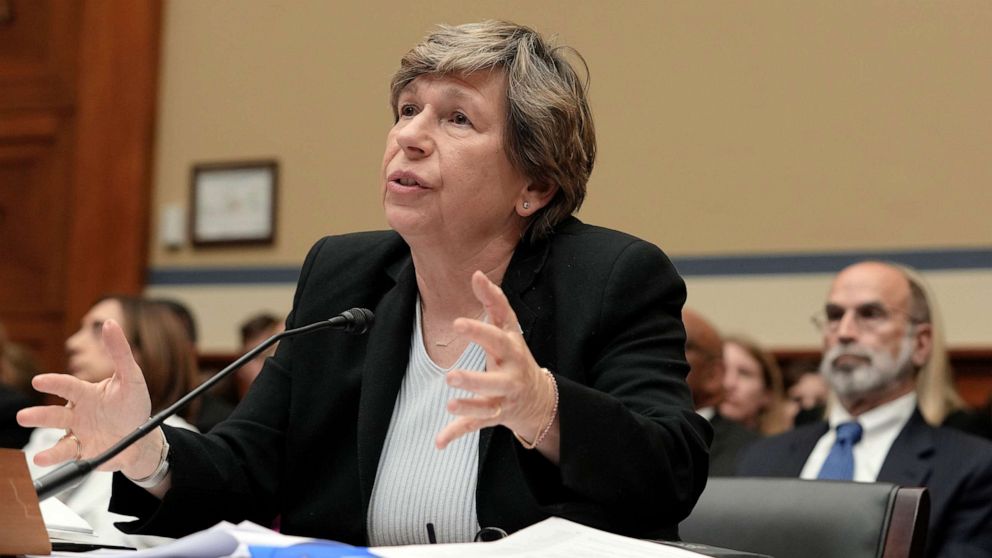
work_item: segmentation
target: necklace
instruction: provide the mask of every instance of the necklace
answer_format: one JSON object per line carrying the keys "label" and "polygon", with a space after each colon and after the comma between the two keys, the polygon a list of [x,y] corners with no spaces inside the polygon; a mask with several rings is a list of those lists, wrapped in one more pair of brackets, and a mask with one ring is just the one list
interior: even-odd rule
{"label": "necklace", "polygon": [[[447,347],[458,338],[458,335],[456,334],[446,341],[435,341],[434,344],[435,346],[445,348]],[[481,312],[473,319],[477,320],[481,319],[485,312],[485,308],[484,306]]]}

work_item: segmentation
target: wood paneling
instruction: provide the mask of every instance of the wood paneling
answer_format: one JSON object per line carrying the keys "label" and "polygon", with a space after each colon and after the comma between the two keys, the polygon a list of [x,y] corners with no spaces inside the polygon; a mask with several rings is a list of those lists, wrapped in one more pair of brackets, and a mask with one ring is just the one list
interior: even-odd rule
{"label": "wood paneling", "polygon": [[71,106],[74,101],[76,72],[76,54],[79,42],[79,15],[84,3],[76,1],[29,0],[8,0],[10,21],[0,26],[0,108],[49,108],[61,106]]}
{"label": "wood paneling", "polygon": [[148,0],[96,0],[84,4],[81,22],[84,40],[80,46],[80,78],[78,84],[77,137],[73,169],[73,215],[69,226],[71,238],[67,262],[71,279],[67,284],[66,312],[73,319],[80,318],[99,295],[108,292],[140,293],[144,286],[146,270],[153,138],[159,55],[161,7],[159,2]]}
{"label": "wood paneling", "polygon": [[94,300],[105,292],[139,293],[143,288],[147,263],[148,213],[162,4],[156,0],[6,0],[12,18],[0,23],[0,268],[0,318],[12,339],[35,349],[45,370],[59,370],[63,366],[62,343]]}
{"label": "wood paneling", "polygon": [[70,188],[65,166],[70,152],[68,123],[50,112],[0,113],[0,228],[0,245],[4,261],[0,269],[0,309],[20,314],[36,312],[55,314],[62,312],[67,207],[65,202]]}

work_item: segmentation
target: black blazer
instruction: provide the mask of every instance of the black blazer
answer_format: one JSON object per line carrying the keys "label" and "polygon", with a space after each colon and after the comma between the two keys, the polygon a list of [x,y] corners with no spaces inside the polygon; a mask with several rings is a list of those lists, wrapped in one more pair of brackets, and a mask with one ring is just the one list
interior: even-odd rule
{"label": "black blazer", "polygon": [[[676,537],[677,523],[688,514],[706,483],[709,426],[694,411],[685,378],[684,333],[680,318],[686,288],[666,256],[655,246],[639,239],[569,219],[547,240],[517,247],[501,285],[514,309],[534,358],[556,374],[560,393],[560,465],[555,467],[536,452],[523,449],[507,428],[486,428],[480,435],[476,505],[480,525],[514,531],[554,515],[623,534],[645,537]],[[263,525],[279,514],[283,532],[366,545],[366,518],[381,450],[408,360],[417,290],[409,248],[395,232],[371,232],[324,238],[313,247],[303,267],[287,328],[322,320],[350,307],[366,307],[375,311],[375,324],[367,336],[353,337],[334,332],[320,332],[284,340],[231,417],[205,436],[168,428],[173,486],[162,503],[117,476],[111,510],[142,517],[126,530],[177,536],[210,526],[219,521],[249,519]]]}
{"label": "black blazer", "polygon": [[[945,428],[935,428],[926,423],[917,410],[894,441],[876,480],[906,486],[926,486],[930,492],[931,506],[927,545],[927,556],[953,557],[992,556],[992,444],[982,439]],[[761,476],[798,477],[815,445],[829,428],[827,422],[818,422],[757,442],[745,451],[738,468],[738,476]]]}

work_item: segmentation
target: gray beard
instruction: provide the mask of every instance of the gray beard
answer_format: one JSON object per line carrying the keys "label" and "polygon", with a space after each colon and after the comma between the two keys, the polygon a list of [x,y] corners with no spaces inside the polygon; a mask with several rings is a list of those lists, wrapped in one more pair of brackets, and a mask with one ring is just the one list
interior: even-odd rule
{"label": "gray beard", "polygon": [[[856,345],[837,345],[828,350],[824,355],[820,365],[820,372],[829,383],[834,391],[841,399],[856,398],[882,391],[887,387],[913,374],[913,367],[911,361],[913,345],[912,337],[908,335],[902,339],[899,353],[895,358],[885,350],[875,350]],[[846,365],[838,366],[833,365],[837,358],[844,355],[851,355],[867,359],[868,363],[860,364],[852,368]]]}

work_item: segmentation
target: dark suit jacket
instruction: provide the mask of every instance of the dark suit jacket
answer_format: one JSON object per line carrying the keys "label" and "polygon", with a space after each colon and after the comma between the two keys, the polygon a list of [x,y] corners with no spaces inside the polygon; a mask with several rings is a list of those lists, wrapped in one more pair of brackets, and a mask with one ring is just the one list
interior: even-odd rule
{"label": "dark suit jacket", "polygon": [[[684,284],[663,252],[645,241],[569,219],[549,240],[517,247],[502,283],[536,361],[556,373],[560,394],[560,466],[554,466],[536,452],[523,449],[507,428],[487,428],[480,435],[476,505],[480,525],[514,531],[554,515],[619,533],[647,537],[672,537],[703,489],[706,480],[709,427],[694,411],[685,378],[684,333],[679,314],[685,297]],[[375,324],[367,336],[353,337],[331,331],[284,339],[232,416],[205,436],[169,429],[173,486],[161,504],[118,476],[111,510],[141,516],[142,532],[178,536],[226,520],[250,519],[263,525],[280,513],[283,532],[365,545],[367,512],[383,443],[408,361],[417,290],[409,248],[395,232],[372,232],[325,238],[313,247],[302,269],[288,329],[324,319],[353,306],[374,310]]]}
{"label": "dark suit jacket", "polygon": [[[918,410],[895,439],[876,480],[906,486],[925,486],[930,490],[931,512],[927,548],[928,556],[953,557],[992,556],[992,445],[984,440],[946,428],[935,428],[927,424]],[[789,432],[757,442],[745,452],[738,469],[739,476],[763,476],[798,477],[809,455],[820,438],[829,429],[826,421],[800,427]]]}
{"label": "dark suit jacket", "polygon": [[738,422],[728,419],[717,413],[710,421],[713,431],[713,437],[710,449],[710,459],[709,476],[734,476],[738,459],[742,451],[751,444],[761,438],[759,434],[749,429]]}

